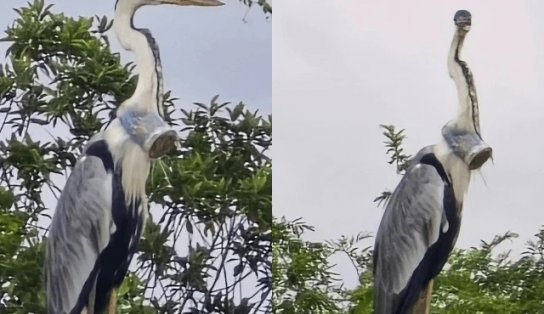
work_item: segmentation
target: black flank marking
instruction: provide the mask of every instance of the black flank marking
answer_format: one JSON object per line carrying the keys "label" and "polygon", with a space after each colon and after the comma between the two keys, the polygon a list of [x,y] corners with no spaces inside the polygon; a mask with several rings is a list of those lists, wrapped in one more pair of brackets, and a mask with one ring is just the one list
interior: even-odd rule
{"label": "black flank marking", "polygon": [[420,163],[433,166],[437,171],[444,183],[444,197],[443,204],[449,226],[446,233],[440,233],[437,241],[429,247],[422,260],[413,273],[407,285],[399,294],[399,300],[397,309],[395,311],[396,314],[405,314],[409,313],[419,297],[421,292],[433,278],[437,276],[444,266],[455,244],[459,231],[461,218],[458,213],[453,187],[443,167],[434,154],[430,153],[421,158]]}
{"label": "black flank marking", "polygon": [[102,161],[105,169],[109,172],[113,172],[113,158],[105,141],[104,140],[100,140],[93,143],[89,146],[85,152],[86,156],[94,156],[100,158]]}

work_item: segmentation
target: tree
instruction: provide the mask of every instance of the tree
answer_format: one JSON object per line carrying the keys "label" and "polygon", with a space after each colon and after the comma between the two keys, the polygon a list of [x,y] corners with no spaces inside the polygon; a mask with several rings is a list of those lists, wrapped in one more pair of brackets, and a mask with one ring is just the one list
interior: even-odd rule
{"label": "tree", "polygon": [[327,244],[305,242],[301,238],[305,231],[313,231],[313,228],[307,225],[299,219],[289,222],[284,219],[280,220],[274,219],[272,231],[273,239],[273,294],[274,312],[287,314],[304,313],[336,313],[340,310],[337,289],[336,274],[332,272],[328,260],[333,251]]}
{"label": "tree", "polygon": [[[220,101],[217,95],[208,104],[196,103],[191,110],[179,109],[169,91],[165,96],[169,122],[178,127],[182,138],[181,148],[153,164],[147,188],[150,201],[151,216],[129,275],[119,290],[118,313],[248,313],[271,312],[271,160],[267,155],[272,142],[272,120],[248,109],[242,102],[235,105]],[[0,134],[11,132],[11,136],[0,138],[0,299],[2,313],[45,313],[45,296],[42,282],[43,246],[55,201],[70,171],[90,136],[103,129],[114,114],[117,105],[132,93],[136,80],[132,64],[121,64],[119,55],[111,52],[106,32],[111,26],[111,21],[104,17],[74,19],[52,11],[52,6],[37,0],[27,6],[16,10],[19,16],[7,30],[5,41],[10,43],[5,64],[0,69]],[[36,141],[35,137],[43,138],[52,133],[47,140]],[[259,1],[259,5],[265,9],[266,1]]]}
{"label": "tree", "polygon": [[[351,237],[342,236],[339,240],[320,243],[308,243],[303,240],[304,232],[315,230],[311,226],[301,223],[299,218],[292,222],[274,219],[273,224],[273,240],[274,290],[273,295],[274,313],[328,313],[373,314],[372,246],[371,237],[364,233]],[[431,307],[432,313],[542,313],[544,306],[544,225],[533,240],[526,243],[526,250],[519,256],[512,256],[510,251],[498,251],[498,246],[517,237],[515,233],[509,232],[495,237],[490,241],[481,241],[480,246],[467,249],[454,249],[445,267],[435,280]],[[402,175],[410,156],[405,154],[402,145],[405,138],[404,130],[396,130],[395,126],[383,125],[386,151],[390,158],[388,163],[394,165],[397,173]],[[354,266],[355,273],[359,276],[360,285],[356,289],[350,290],[343,287],[341,278],[333,272],[330,257],[336,254],[342,254],[348,257]],[[386,204],[391,193],[386,191],[374,200],[378,205]]]}

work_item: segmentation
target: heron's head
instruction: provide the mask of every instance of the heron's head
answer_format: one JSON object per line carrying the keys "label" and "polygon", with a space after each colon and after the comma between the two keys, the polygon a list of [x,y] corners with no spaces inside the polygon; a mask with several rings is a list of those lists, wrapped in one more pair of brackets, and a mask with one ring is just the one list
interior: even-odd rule
{"label": "heron's head", "polygon": [[147,5],[153,5],[170,4],[184,6],[220,6],[225,4],[217,0],[117,0],[116,7],[120,4],[126,4],[136,8]]}
{"label": "heron's head", "polygon": [[470,30],[471,24],[471,14],[469,11],[465,10],[459,10],[455,13],[454,18],[454,22],[457,27],[459,30],[463,30],[467,32]]}
{"label": "heron's head", "polygon": [[458,127],[453,123],[447,123],[442,129],[442,135],[449,147],[453,152],[456,155],[463,160],[470,170],[475,170],[480,168],[492,155],[492,148],[484,142],[478,134]]}
{"label": "heron's head", "polygon": [[176,131],[169,126],[162,118],[162,117],[155,113],[148,113],[133,111],[127,111],[118,117],[122,125],[125,130],[137,144],[139,144],[148,155],[152,159],[158,158],[166,154],[174,149],[179,139]]}

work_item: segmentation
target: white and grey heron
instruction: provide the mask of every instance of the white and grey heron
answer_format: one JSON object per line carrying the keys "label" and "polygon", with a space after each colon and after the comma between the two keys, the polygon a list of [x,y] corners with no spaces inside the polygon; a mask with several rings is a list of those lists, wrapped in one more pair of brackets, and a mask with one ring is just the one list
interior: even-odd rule
{"label": "white and grey heron", "polygon": [[442,140],[437,144],[423,148],[410,162],[408,169],[393,193],[387,205],[376,236],[373,259],[375,302],[375,313],[380,314],[411,313],[420,295],[443,268],[455,244],[460,228],[463,199],[468,187],[472,170],[479,169],[491,156],[492,150],[483,140],[480,133],[477,97],[472,74],[465,62],[459,59],[464,39],[471,26],[471,14],[465,10],[456,11],[454,18],[456,27],[448,58],[448,71],[457,88],[459,101],[459,110],[456,119],[447,123],[442,130]]}
{"label": "white and grey heron", "polygon": [[147,5],[169,4],[203,6],[217,6],[223,4],[216,0],[117,0],[115,7],[114,29],[122,47],[135,53],[138,75],[138,83],[133,95],[119,106],[117,116],[105,130],[97,134],[90,140],[68,179],[59,199],[50,228],[47,244],[45,265],[48,311],[52,314],[104,313],[114,303],[116,289],[123,281],[137,246],[147,215],[147,199],[145,187],[150,168],[151,159],[162,156],[172,148],[177,140],[177,134],[163,119],[162,79],[159,52],[150,31],[134,28],[133,17],[138,8]]}

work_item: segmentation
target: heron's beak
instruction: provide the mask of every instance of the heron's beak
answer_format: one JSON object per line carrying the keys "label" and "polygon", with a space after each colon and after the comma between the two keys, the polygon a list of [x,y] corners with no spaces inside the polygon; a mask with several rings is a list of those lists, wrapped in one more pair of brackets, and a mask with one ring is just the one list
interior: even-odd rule
{"label": "heron's beak", "polygon": [[219,6],[224,5],[224,3],[217,0],[159,0],[163,3],[166,4],[170,4],[188,6]]}
{"label": "heron's beak", "polygon": [[468,166],[470,170],[475,170],[480,168],[492,155],[492,148],[483,141],[476,133],[458,129],[446,125],[442,131],[443,136],[451,150],[463,160]]}

